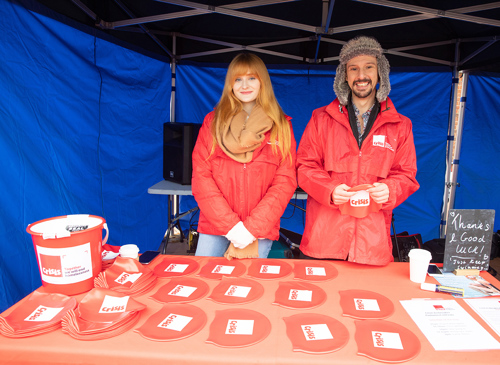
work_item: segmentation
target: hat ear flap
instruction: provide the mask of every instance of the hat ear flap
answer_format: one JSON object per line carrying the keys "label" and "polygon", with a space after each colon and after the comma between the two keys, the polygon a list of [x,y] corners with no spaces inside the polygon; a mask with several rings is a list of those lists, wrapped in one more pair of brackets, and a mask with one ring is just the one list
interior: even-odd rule
{"label": "hat ear flap", "polygon": [[346,64],[338,64],[336,71],[336,75],[334,81],[334,91],[336,95],[339,100],[340,104],[347,105],[350,89],[347,82],[346,77]]}
{"label": "hat ear flap", "polygon": [[381,55],[380,57],[377,57],[378,70],[379,80],[379,88],[376,95],[378,101],[381,102],[386,100],[388,96],[391,89],[389,76],[390,68],[389,62],[385,56]]}

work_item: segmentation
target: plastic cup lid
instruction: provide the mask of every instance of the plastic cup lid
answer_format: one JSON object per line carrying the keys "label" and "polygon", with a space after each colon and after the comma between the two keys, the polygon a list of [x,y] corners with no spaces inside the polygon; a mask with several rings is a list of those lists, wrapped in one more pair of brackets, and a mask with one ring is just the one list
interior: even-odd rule
{"label": "plastic cup lid", "polygon": [[120,256],[125,257],[130,257],[134,258],[138,255],[139,251],[139,249],[137,245],[133,244],[128,244],[121,246],[119,252]]}
{"label": "plastic cup lid", "polygon": [[428,251],[423,249],[411,249],[408,254],[408,257],[413,258],[411,257],[418,259],[430,259],[432,258],[432,254]]}

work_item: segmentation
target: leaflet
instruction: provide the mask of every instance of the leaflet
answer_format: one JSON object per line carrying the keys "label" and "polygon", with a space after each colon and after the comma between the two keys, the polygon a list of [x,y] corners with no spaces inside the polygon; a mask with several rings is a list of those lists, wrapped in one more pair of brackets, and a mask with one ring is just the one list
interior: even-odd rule
{"label": "leaflet", "polygon": [[463,308],[454,300],[442,300],[415,299],[402,301],[401,303],[410,316],[429,341],[436,351],[444,351],[448,350],[455,351],[485,350],[500,349],[500,343],[494,338]]}
{"label": "leaflet", "polygon": [[483,299],[466,299],[465,301],[500,337],[500,298],[485,298]]}
{"label": "leaflet", "polygon": [[[433,276],[441,285],[455,287],[459,288],[463,288],[465,292],[463,298],[489,297],[492,296],[500,296],[500,289],[496,287],[490,283],[480,276],[469,275],[467,276],[457,276],[452,273],[444,273],[443,275]],[[453,295],[454,297],[458,297],[462,298],[462,296]]]}

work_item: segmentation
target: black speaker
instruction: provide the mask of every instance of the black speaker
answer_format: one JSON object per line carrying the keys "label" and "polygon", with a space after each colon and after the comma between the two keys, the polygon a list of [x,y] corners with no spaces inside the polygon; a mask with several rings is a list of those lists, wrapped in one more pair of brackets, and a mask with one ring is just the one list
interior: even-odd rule
{"label": "black speaker", "polygon": [[192,154],[198,135],[201,124],[193,123],[183,123],[169,122],[164,124],[163,165],[163,175],[164,179],[186,185],[191,185],[192,167]]}

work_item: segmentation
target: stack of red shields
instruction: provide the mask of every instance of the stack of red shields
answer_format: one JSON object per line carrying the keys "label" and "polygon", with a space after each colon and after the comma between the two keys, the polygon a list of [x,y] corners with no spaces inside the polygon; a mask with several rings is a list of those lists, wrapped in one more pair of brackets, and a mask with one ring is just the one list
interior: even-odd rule
{"label": "stack of red shields", "polygon": [[145,305],[138,302],[129,296],[109,289],[94,288],[82,300],[76,309],[68,311],[62,319],[62,331],[67,334],[76,339],[83,340],[97,340],[111,338],[128,331],[136,324],[139,319],[141,311],[147,308]]}
{"label": "stack of red shields", "polygon": [[205,342],[224,347],[231,347],[235,348],[251,346],[265,339],[270,334],[272,326],[268,318],[259,312],[247,309],[228,309],[226,310],[216,311],[215,317],[210,326],[209,338]]}
{"label": "stack of red shields", "polygon": [[321,288],[310,283],[302,282],[293,282],[279,282],[279,287],[275,294],[275,300],[273,304],[292,309],[308,309],[317,307],[323,304],[327,298],[326,292]]}
{"label": "stack of red shields", "polygon": [[370,291],[353,289],[355,290],[349,290],[339,291],[340,297],[340,304],[342,308],[344,317],[346,316],[358,319],[384,319],[392,315],[394,311],[394,305],[390,299],[378,293]]}
{"label": "stack of red shields", "polygon": [[108,268],[113,264],[115,260],[119,255],[119,250],[121,246],[116,246],[110,245],[106,243],[102,247],[102,270],[104,270]]}
{"label": "stack of red shields", "polygon": [[274,280],[282,278],[288,276],[293,270],[292,266],[285,262],[281,260],[265,259],[253,259],[248,271],[248,276],[259,279],[268,280]]}
{"label": "stack of red shields", "polygon": [[166,256],[159,264],[155,266],[154,271],[155,275],[160,278],[167,277],[165,278],[179,277],[186,276],[191,274],[198,270],[199,266],[198,262],[192,259],[178,256]]}
{"label": "stack of red shields", "polygon": [[29,337],[53,331],[61,327],[61,320],[66,313],[76,307],[77,301],[73,298],[60,294],[46,294],[35,291],[31,294],[27,300],[15,309],[12,313],[5,317],[0,316],[0,334],[12,338],[20,338]]}
{"label": "stack of red shields", "polygon": [[179,278],[174,278],[168,283],[159,288],[158,291],[150,297],[158,302],[167,303],[186,303],[198,300],[205,296],[209,291],[209,287],[207,283],[197,278],[186,278],[183,277]]}
{"label": "stack of red shields", "polygon": [[223,277],[220,284],[215,287],[211,295],[207,298],[221,304],[241,304],[253,302],[263,296],[264,291],[264,287],[256,281],[244,278],[233,278]]}
{"label": "stack of red shields", "polygon": [[212,279],[221,280],[221,278],[225,276],[232,277],[238,277],[244,274],[246,270],[245,265],[239,260],[235,260],[229,261],[225,258],[211,258],[201,269],[198,275],[205,278]]}
{"label": "stack of red shields", "polygon": [[292,343],[294,351],[299,351],[307,353],[320,354],[334,352],[344,347],[347,343],[349,339],[349,333],[346,327],[339,321],[331,317],[322,314],[308,313],[303,313],[283,318],[286,324],[287,329],[286,333]]}
{"label": "stack of red shields", "polygon": [[111,289],[117,292],[129,295],[140,295],[147,292],[155,286],[157,278],[154,274],[152,270],[138,262],[136,259],[117,257],[112,265],[107,269],[99,274],[94,280],[94,284],[96,288],[106,288]]}
{"label": "stack of red shields", "polygon": [[207,321],[207,316],[203,310],[192,305],[186,304],[165,304],[163,308],[154,314],[140,327],[135,330],[145,338],[154,341],[171,341],[183,339],[193,335],[200,331],[205,325]]}
{"label": "stack of red shields", "polygon": [[294,279],[302,280],[307,281],[314,281],[319,282],[331,280],[338,276],[338,270],[334,266],[327,262],[319,260],[313,260],[315,261],[308,260],[303,262],[299,261],[295,262],[293,271],[294,273]]}
{"label": "stack of red shields", "polygon": [[365,320],[355,322],[356,329],[355,338],[358,348],[358,355],[367,357],[377,361],[391,363],[399,363],[411,360],[417,356],[422,348],[419,339],[413,332],[399,324],[383,320]]}

